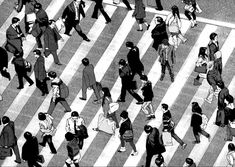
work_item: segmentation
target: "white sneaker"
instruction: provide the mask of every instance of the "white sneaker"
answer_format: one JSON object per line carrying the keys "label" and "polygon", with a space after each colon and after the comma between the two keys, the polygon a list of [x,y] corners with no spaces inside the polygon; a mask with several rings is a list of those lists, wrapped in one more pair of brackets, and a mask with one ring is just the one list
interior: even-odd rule
{"label": "white sneaker", "polygon": [[135,153],[134,151],[130,154],[133,156],[139,155],[138,154],[137,150]]}
{"label": "white sneaker", "polygon": [[125,147],[121,147],[118,151],[119,152],[125,152],[126,150],[126,148]]}

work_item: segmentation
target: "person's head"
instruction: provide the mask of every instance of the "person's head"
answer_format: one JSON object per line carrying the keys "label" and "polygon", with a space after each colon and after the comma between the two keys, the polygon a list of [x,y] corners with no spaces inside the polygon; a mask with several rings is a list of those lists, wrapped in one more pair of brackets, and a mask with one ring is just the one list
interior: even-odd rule
{"label": "person's head", "polygon": [[126,65],[126,61],[124,59],[120,59],[118,64],[119,64],[120,67],[122,67]]}
{"label": "person's head", "polygon": [[70,133],[72,132],[67,132],[65,135],[65,139],[68,141],[72,141],[74,138],[74,134]]}
{"label": "person's head", "polygon": [[163,39],[162,42],[162,47],[165,48],[169,46],[169,44],[168,39]]}
{"label": "person's head", "polygon": [[89,59],[88,58],[84,58],[82,59],[82,63],[84,66],[88,66],[89,64]]}
{"label": "person's head", "polygon": [[5,116],[3,116],[2,119],[2,123],[5,124],[9,123],[10,121],[9,117]]}
{"label": "person's head", "polygon": [[148,125],[145,125],[144,128],[144,130],[147,134],[152,132],[153,130],[152,126]]}
{"label": "person's head", "polygon": [[235,151],[235,145],[233,143],[229,143],[228,146],[228,150],[231,151]]}
{"label": "person's head", "polygon": [[31,133],[27,131],[27,132],[24,133],[24,137],[26,140],[30,140],[32,137],[32,133]]}
{"label": "person's head", "polygon": [[194,163],[193,159],[189,158],[186,158],[185,161],[187,165],[192,165]]}
{"label": "person's head", "polygon": [[130,41],[128,41],[127,43],[126,41],[126,46],[128,49],[132,49],[134,47],[134,43]]}
{"label": "person's head", "polygon": [[20,19],[16,17],[13,17],[12,20],[12,25],[17,26],[15,25],[19,25]]}
{"label": "person's head", "polygon": [[77,111],[73,111],[71,114],[72,119],[74,119],[74,120],[78,118],[79,117],[79,113]]}
{"label": "person's head", "polygon": [[41,112],[38,113],[38,118],[40,121],[44,121],[46,118],[46,114]]}
{"label": "person's head", "polygon": [[155,24],[159,24],[163,23],[163,18],[159,16],[158,16],[154,19],[155,23]]}
{"label": "person's head", "polygon": [[140,79],[142,82],[142,83],[146,83],[148,81],[148,77],[146,75],[142,75],[141,74]]}
{"label": "person's head", "polygon": [[34,6],[36,12],[40,10],[41,8],[42,10],[42,6],[41,3],[36,3]]}
{"label": "person's head", "polygon": [[52,71],[51,70],[48,74],[48,77],[52,80],[56,78],[57,76],[56,72]]}
{"label": "person's head", "polygon": [[215,59],[218,59],[222,57],[222,52],[221,51],[217,51],[214,55]]}
{"label": "person's head", "polygon": [[123,119],[127,119],[128,117],[128,112],[125,110],[123,110],[120,115],[121,118]]}
{"label": "person's head", "polygon": [[174,4],[171,8],[173,16],[175,17],[177,15],[179,19],[180,17],[179,12],[179,8],[175,5]]}
{"label": "person's head", "polygon": [[218,40],[218,34],[217,34],[213,32],[214,33],[211,33],[209,37],[211,41],[213,41],[217,42]]}
{"label": "person's head", "polygon": [[110,91],[108,87],[103,87],[102,90],[104,98],[105,97],[109,97],[110,99],[111,95]]}
{"label": "person's head", "polygon": [[194,112],[201,113],[202,111],[201,112],[201,108],[198,103],[199,102],[192,102],[192,112]]}
{"label": "person's head", "polygon": [[206,49],[208,48],[204,47],[200,47],[199,49],[199,53],[198,56],[203,56],[204,59],[206,55]]}
{"label": "person's head", "polygon": [[214,61],[209,61],[207,64],[207,68],[209,71],[213,69],[214,67]]}
{"label": "person's head", "polygon": [[35,49],[33,52],[35,57],[37,58],[41,55],[41,51],[39,49]]}
{"label": "person's head", "polygon": [[223,81],[221,80],[217,82],[216,85],[221,89],[225,88],[225,85]]}
{"label": "person's head", "polygon": [[164,162],[164,159],[162,155],[161,154],[157,154],[155,161],[155,164],[158,166],[156,167],[160,167]]}
{"label": "person's head", "polygon": [[168,110],[168,105],[164,103],[162,105],[161,103],[161,108],[163,112],[169,111]]}
{"label": "person's head", "polygon": [[234,99],[232,95],[229,95],[225,97],[225,103],[230,104],[234,103]]}
{"label": "person's head", "polygon": [[55,28],[56,24],[55,26],[55,20],[51,19],[50,21],[49,19],[49,25],[51,28]]}

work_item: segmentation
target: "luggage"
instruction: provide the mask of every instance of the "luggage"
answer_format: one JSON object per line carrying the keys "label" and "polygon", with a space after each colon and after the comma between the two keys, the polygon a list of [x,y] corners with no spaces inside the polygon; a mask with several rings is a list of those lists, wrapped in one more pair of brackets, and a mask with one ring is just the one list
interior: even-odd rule
{"label": "luggage", "polygon": [[11,157],[13,153],[12,154],[12,149],[8,147],[9,148],[0,147],[0,157]]}
{"label": "luggage", "polygon": [[171,133],[167,131],[163,131],[162,134],[163,142],[165,146],[172,146],[173,145]]}
{"label": "luggage", "polygon": [[98,128],[99,130],[112,135],[115,134],[116,125],[115,122],[109,119],[105,118],[103,113],[102,112],[99,116],[98,121]]}

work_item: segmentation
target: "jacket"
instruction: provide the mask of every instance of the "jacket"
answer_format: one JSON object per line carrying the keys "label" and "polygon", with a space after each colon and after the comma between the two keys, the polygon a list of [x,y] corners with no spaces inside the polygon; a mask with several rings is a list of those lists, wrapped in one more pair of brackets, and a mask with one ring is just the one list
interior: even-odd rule
{"label": "jacket", "polygon": [[49,22],[47,21],[49,21],[48,16],[45,10],[41,9],[36,13],[36,18],[35,23],[38,23],[40,28],[44,31],[45,31],[46,27],[47,27]]}
{"label": "jacket", "polygon": [[222,88],[218,95],[218,101],[217,105],[218,103],[218,108],[219,110],[223,110],[226,106],[225,101],[224,103],[225,98],[229,95],[229,91],[228,88],[224,87],[223,90]]}
{"label": "jacket", "polygon": [[37,59],[34,65],[34,70],[35,78],[39,80],[40,80],[40,81],[45,79],[47,75],[46,76],[45,63],[44,57],[40,55]]}
{"label": "jacket", "polygon": [[[47,50],[52,51],[56,51],[58,48],[58,39],[59,41],[62,37],[61,36],[57,31],[57,30],[53,28],[53,29],[49,26],[48,26],[45,31],[44,34],[44,46],[46,50],[47,52]],[[46,49],[47,48],[49,49]]]}
{"label": "jacket", "polygon": [[[22,49],[22,37],[25,37],[25,35],[23,34],[21,29],[19,25],[18,27],[17,25],[18,33],[15,28],[12,27],[12,25],[10,25],[6,32],[6,36],[7,42],[8,43],[15,48],[16,48],[17,51],[21,51]],[[19,38],[18,35],[21,35]]]}
{"label": "jacket", "polygon": [[34,136],[30,139],[26,140],[26,141],[23,146],[22,149],[22,159],[27,161],[28,160],[36,160],[39,154],[38,141],[36,137]]}
{"label": "jacket", "polygon": [[15,145],[16,145],[17,141],[17,139],[15,135],[15,130],[14,123],[15,122],[11,121],[3,127],[0,137],[0,146],[4,146],[11,147]]}
{"label": "jacket", "polygon": [[170,110],[169,110],[164,113],[163,114],[163,131],[164,129],[169,130],[171,128],[172,128],[170,124],[172,120],[172,116],[171,115]]}
{"label": "jacket", "polygon": [[126,65],[119,69],[119,75],[121,79],[122,85],[126,86],[126,87],[130,86],[130,84],[133,78],[132,77],[132,73],[129,65],[127,63]]}
{"label": "jacket", "polygon": [[25,60],[21,57],[15,57],[14,59],[13,57],[12,63],[14,64],[16,73],[25,73],[26,72],[25,65]]}
{"label": "jacket", "polygon": [[0,57],[1,61],[0,62],[0,71],[2,71],[4,67],[8,68],[8,54],[6,50],[2,47],[0,47]]}
{"label": "jacket", "polygon": [[168,36],[166,28],[166,23],[164,22],[160,24],[157,24],[151,32],[151,36],[153,39],[154,40],[153,43],[152,47],[156,49],[157,50],[159,45],[160,45],[163,39],[168,39]]}
{"label": "jacket", "polygon": [[130,49],[129,53],[127,55],[127,60],[130,67],[133,73],[134,72],[138,71],[140,72],[144,71],[144,67],[141,61],[140,62],[139,48],[136,46],[134,46],[134,47]]}
{"label": "jacket", "polygon": [[153,101],[152,100],[154,96],[152,88],[152,83],[149,81],[147,81],[141,89],[142,91],[142,95],[144,96],[144,100],[145,102],[149,101]]}
{"label": "jacket", "polygon": [[133,131],[130,119],[128,118],[123,122],[121,123],[119,131],[120,136],[122,136],[125,132],[127,130],[132,130]]}
{"label": "jacket", "polygon": [[92,64],[88,64],[90,65],[84,67],[82,75],[82,87],[87,88],[95,84],[96,84],[96,80],[94,70],[94,66]]}
{"label": "jacket", "polygon": [[148,135],[146,141],[146,152],[149,153],[156,154],[160,154],[166,151],[164,146],[163,144],[162,137],[159,133],[158,129],[157,128],[153,128],[152,132],[149,134]]}
{"label": "jacket", "polygon": [[55,131],[55,129],[53,125],[53,117],[52,117],[48,114],[46,114],[46,119],[42,121],[39,122],[40,130],[43,134],[42,135],[44,136],[49,135],[53,135]]}
{"label": "jacket", "polygon": [[[158,49],[159,59],[159,63],[160,61],[161,65],[165,65],[166,61],[166,56],[168,61],[168,62],[170,66],[171,66],[175,64],[175,53],[174,49],[172,45],[170,45],[169,44],[168,49],[166,54],[166,50],[165,52],[166,49],[162,47],[162,43],[161,45],[159,45]],[[167,56],[165,55],[167,54]]]}
{"label": "jacket", "polygon": [[214,91],[217,89],[217,85],[216,87],[217,82],[222,80],[221,76],[218,71],[213,68],[213,69],[208,71],[207,74],[207,82],[210,83],[208,84],[212,86]]}
{"label": "jacket", "polygon": [[136,18],[137,19],[142,19],[146,17],[145,7],[142,1],[143,0],[135,0],[135,9],[132,16]]}
{"label": "jacket", "polygon": [[[191,126],[195,131],[200,132],[201,131],[201,127],[200,126],[202,123],[202,117],[200,115],[196,114],[193,113],[191,119]],[[200,112],[199,114],[201,114]]]}
{"label": "jacket", "polygon": [[210,61],[214,61],[215,59],[214,55],[218,50],[219,52],[219,46],[218,42],[216,43],[215,43],[211,41],[210,41],[208,45],[209,53],[209,59]]}
{"label": "jacket", "polygon": [[222,57],[219,58],[214,60],[214,66],[215,70],[219,71],[220,74],[222,74],[222,66],[223,68],[222,63]]}

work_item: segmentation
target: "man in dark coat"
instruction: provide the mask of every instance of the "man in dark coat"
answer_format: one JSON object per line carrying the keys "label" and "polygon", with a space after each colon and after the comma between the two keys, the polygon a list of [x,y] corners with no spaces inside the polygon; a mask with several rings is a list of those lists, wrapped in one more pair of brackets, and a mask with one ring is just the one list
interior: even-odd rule
{"label": "man in dark coat", "polygon": [[60,65],[61,65],[60,61],[59,61],[57,53],[58,45],[58,40],[62,39],[62,38],[58,32],[55,27],[55,21],[53,20],[49,20],[49,25],[46,29],[44,33],[44,39],[45,55],[46,57],[51,54],[53,55],[54,60],[55,64]]}
{"label": "man in dark coat", "polygon": [[151,35],[154,41],[153,40],[153,44],[152,46],[156,51],[158,50],[158,46],[161,44],[163,39],[168,39],[168,37],[166,29],[166,25],[162,18],[162,17],[157,16],[155,19],[156,26],[155,27],[152,31],[151,34],[153,35]]}
{"label": "man in dark coat", "polygon": [[15,58],[12,61],[13,65],[14,63],[16,73],[18,77],[19,87],[18,85],[17,89],[23,89],[24,87],[23,82],[23,78],[25,78],[28,83],[29,81],[29,86],[33,85],[34,82],[30,78],[27,74],[27,72],[25,66],[25,61],[18,53]]}
{"label": "man in dark coat", "polygon": [[23,146],[22,149],[22,159],[26,161],[27,161],[28,165],[28,167],[33,167],[33,166],[37,167],[41,167],[41,166],[37,161],[39,154],[38,141],[36,137],[34,136],[29,132],[25,132],[24,135],[24,139],[25,137],[26,141]]}
{"label": "man in dark coat", "polygon": [[0,47],[0,60],[1,58],[0,65],[0,71],[2,76],[8,78],[10,81],[11,79],[10,73],[7,72],[8,64],[8,54],[6,50],[4,48]]}
{"label": "man in dark coat", "polygon": [[21,29],[19,25],[20,19],[16,17],[13,17],[12,19],[12,23],[9,27],[6,32],[6,37],[7,41],[5,46],[6,50],[14,54],[20,53],[21,56],[23,56],[23,47],[22,49],[23,44],[22,42],[24,38],[25,40],[25,35],[23,34]]}
{"label": "man in dark coat", "polygon": [[73,27],[77,32],[83,39],[84,40],[88,42],[91,40],[83,33],[81,28],[79,24],[80,22],[80,14],[84,17],[85,17],[85,13],[83,9],[83,8],[85,5],[85,4],[82,0],[81,2],[78,0],[73,0],[65,9],[62,14],[62,19],[65,24],[65,29],[66,27],[65,34],[71,37],[70,32]]}
{"label": "man in dark coat", "polygon": [[90,65],[89,59],[85,58],[82,59],[82,64],[85,66],[83,70],[82,79],[82,97],[79,98],[82,100],[86,100],[87,96],[87,90],[88,88],[92,88],[95,94],[96,98],[97,99],[92,102],[96,104],[101,103],[101,98],[100,93],[97,87],[95,75],[94,71],[94,67],[91,63]]}
{"label": "man in dark coat", "polygon": [[158,129],[154,127],[154,128],[149,125],[145,125],[144,127],[144,131],[149,135],[147,135],[146,144],[146,154],[147,152],[145,167],[150,167],[152,157],[154,156],[152,155],[160,154],[164,153],[166,150],[162,140],[162,136],[159,133]]}
{"label": "man in dark coat", "polygon": [[49,93],[48,90],[47,84],[46,81],[47,76],[46,73],[45,66],[45,62],[44,58],[41,54],[41,51],[37,49],[33,51],[35,58],[37,59],[34,65],[34,70],[36,85],[41,91],[42,92],[42,96],[44,96],[44,95]]}
{"label": "man in dark coat", "polygon": [[95,4],[93,13],[91,17],[97,19],[98,19],[98,10],[100,10],[100,11],[104,17],[106,21],[106,24],[110,23],[111,21],[110,17],[108,15],[104,10],[102,3],[103,0],[94,0],[96,4]]}
{"label": "man in dark coat", "polygon": [[17,143],[17,139],[15,135],[15,129],[14,122],[12,121],[10,121],[9,117],[5,116],[3,116],[2,119],[3,126],[4,126],[1,133],[0,138],[0,146],[7,148],[12,148],[16,157],[16,158],[15,162],[20,164],[21,162],[20,154],[19,151]]}
{"label": "man in dark coat", "polygon": [[137,101],[136,105],[137,104],[143,104],[143,100],[138,94],[134,92],[133,81],[132,81],[133,79],[130,67],[129,66],[124,59],[121,59],[119,62],[119,75],[121,79],[122,84],[121,93],[120,98],[119,96],[118,102],[125,102],[126,91],[128,91]]}
{"label": "man in dark coat", "polygon": [[139,48],[136,46],[134,46],[133,42],[128,41],[127,43],[126,41],[126,46],[129,50],[129,53],[127,55],[127,60],[130,67],[131,69],[133,79],[135,75],[137,73],[140,77],[142,76],[144,71],[144,67],[141,61],[140,62]]}

